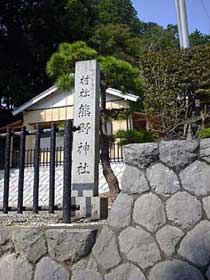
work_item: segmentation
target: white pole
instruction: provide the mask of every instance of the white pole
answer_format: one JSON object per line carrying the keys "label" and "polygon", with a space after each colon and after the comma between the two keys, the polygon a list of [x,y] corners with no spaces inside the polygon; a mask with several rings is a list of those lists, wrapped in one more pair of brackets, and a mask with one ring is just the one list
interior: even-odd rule
{"label": "white pole", "polygon": [[183,39],[181,25],[180,11],[179,0],[175,0],[176,11],[177,17],[177,22],[179,37],[180,48],[183,48]]}
{"label": "white pole", "polygon": [[181,23],[182,39],[183,44],[183,48],[188,48],[190,47],[189,38],[188,25],[187,18],[186,5],[185,0],[179,0],[180,17]]}

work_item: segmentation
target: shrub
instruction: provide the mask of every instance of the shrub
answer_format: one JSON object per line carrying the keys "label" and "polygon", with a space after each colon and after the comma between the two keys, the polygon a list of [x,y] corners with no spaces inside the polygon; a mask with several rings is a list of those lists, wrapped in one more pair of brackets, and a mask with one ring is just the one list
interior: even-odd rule
{"label": "shrub", "polygon": [[120,138],[120,142],[119,143],[120,145],[124,145],[132,143],[138,143],[153,142],[158,139],[158,135],[155,133],[147,131],[127,130],[128,131],[119,130],[119,131],[115,133],[114,137],[116,138]]}
{"label": "shrub", "polygon": [[206,138],[210,138],[210,128],[203,128],[202,130],[201,128],[198,134],[198,137],[201,139]]}

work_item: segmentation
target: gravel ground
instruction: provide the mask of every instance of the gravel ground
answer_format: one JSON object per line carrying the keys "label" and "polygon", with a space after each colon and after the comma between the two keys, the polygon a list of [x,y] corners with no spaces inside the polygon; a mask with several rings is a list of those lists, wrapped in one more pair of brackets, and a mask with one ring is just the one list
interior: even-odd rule
{"label": "gravel ground", "polygon": [[[0,213],[0,226],[3,225],[7,226],[14,225],[35,225],[39,226],[46,225],[58,224],[58,225],[62,224],[62,211],[56,211],[55,214],[50,214],[47,212],[41,212],[38,214],[34,214],[31,212],[25,212],[22,214],[18,214],[14,212],[8,213],[9,214],[4,214]],[[78,224],[99,223],[103,221],[104,220],[93,220],[90,218],[80,218],[80,219],[72,217],[72,225],[75,224],[80,225]]]}

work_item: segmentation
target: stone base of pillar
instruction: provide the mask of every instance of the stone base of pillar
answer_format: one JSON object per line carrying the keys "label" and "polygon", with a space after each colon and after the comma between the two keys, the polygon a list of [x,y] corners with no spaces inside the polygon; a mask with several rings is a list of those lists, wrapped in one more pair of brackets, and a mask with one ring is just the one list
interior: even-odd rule
{"label": "stone base of pillar", "polygon": [[106,219],[108,215],[108,198],[104,197],[99,197],[88,196],[84,197],[72,197],[72,205],[77,205],[79,206],[79,210],[73,211],[72,216],[73,220],[78,218],[91,218],[91,220],[98,219]]}

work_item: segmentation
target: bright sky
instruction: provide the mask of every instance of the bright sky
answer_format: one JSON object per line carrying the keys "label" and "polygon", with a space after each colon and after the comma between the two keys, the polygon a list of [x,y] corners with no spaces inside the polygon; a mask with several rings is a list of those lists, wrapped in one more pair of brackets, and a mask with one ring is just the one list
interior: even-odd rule
{"label": "bright sky", "polygon": [[[147,22],[150,21],[155,22],[162,26],[166,27],[168,23],[169,24],[176,24],[176,17],[175,0],[132,0],[133,4],[135,8],[138,12],[139,18],[143,21]],[[190,32],[194,31],[197,28],[203,33],[210,35],[210,0],[186,0],[188,20],[188,23]],[[202,5],[203,2],[205,9],[205,11]]]}

